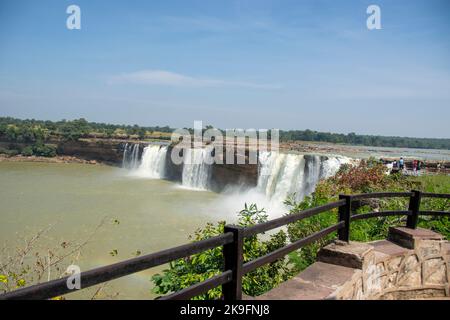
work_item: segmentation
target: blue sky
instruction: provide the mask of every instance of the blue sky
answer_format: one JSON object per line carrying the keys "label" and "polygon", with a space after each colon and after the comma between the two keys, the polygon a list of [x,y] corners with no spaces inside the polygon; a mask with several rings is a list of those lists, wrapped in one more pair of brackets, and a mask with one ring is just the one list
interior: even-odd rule
{"label": "blue sky", "polygon": [[[448,17],[450,2],[445,0],[411,1],[319,1],[280,0],[236,1],[186,1],[22,0],[0,0],[0,115],[54,120],[84,117],[91,121],[148,125],[169,125],[173,127],[192,127],[195,119],[223,128],[252,128],[309,129],[334,132],[450,138],[450,21]],[[382,29],[369,31],[366,26],[366,9],[371,4],[380,5]],[[67,30],[66,25],[66,9],[71,3],[81,7],[81,30]]]}

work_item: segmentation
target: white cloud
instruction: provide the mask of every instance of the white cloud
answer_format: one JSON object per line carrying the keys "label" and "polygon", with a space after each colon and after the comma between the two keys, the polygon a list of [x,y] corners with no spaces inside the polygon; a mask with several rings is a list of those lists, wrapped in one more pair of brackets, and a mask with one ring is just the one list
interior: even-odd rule
{"label": "white cloud", "polygon": [[259,89],[280,89],[281,85],[255,83],[242,81],[235,81],[198,77],[194,77],[163,70],[143,70],[135,72],[122,74],[112,77],[109,81],[110,84],[125,83],[129,83],[145,85],[155,85],[179,87],[235,87]]}

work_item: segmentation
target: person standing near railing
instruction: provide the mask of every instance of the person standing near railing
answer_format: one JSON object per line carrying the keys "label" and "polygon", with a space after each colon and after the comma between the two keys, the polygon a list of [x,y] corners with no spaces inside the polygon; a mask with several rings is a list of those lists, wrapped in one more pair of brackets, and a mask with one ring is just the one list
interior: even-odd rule
{"label": "person standing near railing", "polygon": [[394,169],[398,169],[398,162],[395,160],[393,163],[393,167]]}
{"label": "person standing near railing", "polygon": [[403,171],[405,167],[405,163],[403,157],[401,157],[399,161],[399,167],[401,171]]}
{"label": "person standing near railing", "polygon": [[417,166],[417,173],[419,177],[421,175],[421,171],[423,164],[423,162],[422,161],[418,161]]}

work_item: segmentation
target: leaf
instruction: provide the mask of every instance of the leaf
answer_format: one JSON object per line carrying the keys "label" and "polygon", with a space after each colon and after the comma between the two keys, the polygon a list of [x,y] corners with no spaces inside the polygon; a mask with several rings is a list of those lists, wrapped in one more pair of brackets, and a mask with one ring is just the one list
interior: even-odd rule
{"label": "leaf", "polygon": [[3,275],[0,275],[0,282],[6,284],[8,283],[8,279],[7,276]]}
{"label": "leaf", "polygon": [[16,281],[16,284],[17,288],[20,288],[25,286],[26,285],[26,281],[24,279],[20,279]]}

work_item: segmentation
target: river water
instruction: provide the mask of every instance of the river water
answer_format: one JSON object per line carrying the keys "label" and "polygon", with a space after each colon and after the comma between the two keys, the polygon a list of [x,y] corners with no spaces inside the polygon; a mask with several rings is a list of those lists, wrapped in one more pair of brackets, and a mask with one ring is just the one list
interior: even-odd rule
{"label": "river water", "polygon": [[[192,191],[178,187],[176,184],[162,180],[140,179],[129,177],[127,170],[105,166],[97,166],[77,164],[56,164],[0,162],[0,246],[7,245],[10,249],[23,244],[22,237],[30,237],[50,224],[55,224],[45,237],[39,240],[39,247],[53,248],[64,241],[82,241],[88,238],[99,223],[104,222],[85,247],[77,264],[84,270],[132,258],[137,250],[145,254],[188,242],[188,235],[207,221],[216,222],[221,218],[211,210],[218,195],[211,192]],[[152,299],[150,276],[162,268],[157,268],[110,282],[105,291],[111,293],[120,292],[119,299]],[[76,294],[75,298],[89,298],[95,291],[87,290]],[[113,256],[109,253],[116,249],[119,255]]]}

